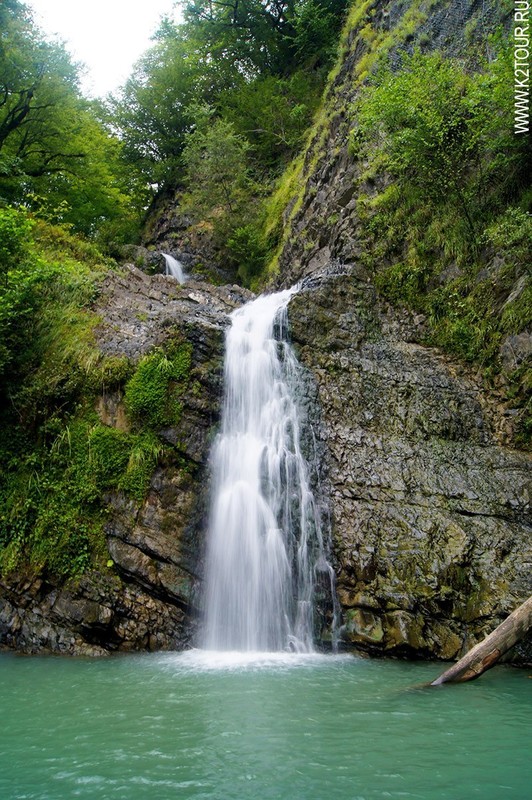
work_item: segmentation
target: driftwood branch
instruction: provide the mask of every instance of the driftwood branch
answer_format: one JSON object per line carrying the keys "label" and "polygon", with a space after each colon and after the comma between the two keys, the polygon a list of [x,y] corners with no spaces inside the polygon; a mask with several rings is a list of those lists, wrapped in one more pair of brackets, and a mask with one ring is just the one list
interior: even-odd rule
{"label": "driftwood branch", "polygon": [[532,596],[504,620],[498,627],[481,642],[474,647],[461,659],[430,684],[434,686],[450,682],[465,682],[476,678],[495,664],[499,658],[524,637],[532,627]]}

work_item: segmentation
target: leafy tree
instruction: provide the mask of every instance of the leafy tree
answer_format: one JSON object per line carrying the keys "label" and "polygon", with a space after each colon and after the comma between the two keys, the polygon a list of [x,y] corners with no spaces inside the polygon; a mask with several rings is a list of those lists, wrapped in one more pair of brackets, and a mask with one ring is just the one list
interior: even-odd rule
{"label": "leafy tree", "polygon": [[275,169],[292,157],[302,143],[305,132],[308,128],[319,101],[319,79],[311,72],[298,71],[288,78],[284,79],[271,75],[243,84],[240,89],[224,92],[220,98],[220,107],[222,116],[233,124],[236,131],[248,140],[258,172],[262,169]]}
{"label": "leafy tree", "polygon": [[294,56],[294,34],[293,17],[297,0],[226,0],[189,0],[184,7],[187,30],[193,29],[195,37],[217,60],[226,59],[236,64],[240,72],[247,75],[266,74],[286,74],[292,65]]}
{"label": "leafy tree", "polygon": [[188,185],[188,204],[198,213],[209,215],[213,213],[217,207],[222,207],[226,213],[233,215],[239,211],[243,202],[247,199],[246,191],[249,187],[249,177],[246,161],[249,145],[247,141],[236,133],[232,124],[218,118],[214,122],[200,125],[194,132],[188,135],[183,153],[183,160],[186,166],[186,178]]}
{"label": "leafy tree", "polygon": [[190,28],[194,28],[209,51],[216,59],[224,58],[236,63],[243,74],[288,76],[302,65],[313,67],[327,64],[332,56],[349,0],[189,0],[185,6],[185,18]]}
{"label": "leafy tree", "polygon": [[72,102],[77,96],[77,74],[62,46],[49,44],[39,38],[26,8],[15,0],[10,0],[1,10],[0,21],[3,33],[0,43],[0,92],[1,96],[0,117],[0,148],[1,170],[4,175],[13,177],[12,185],[16,188],[16,178],[22,175],[36,178],[59,171],[82,155],[69,146],[68,137],[64,136],[65,119],[72,120]]}
{"label": "leafy tree", "polygon": [[176,26],[166,18],[161,25],[152,47],[139,62],[121,94],[111,101],[111,111],[124,143],[124,157],[156,194],[180,184],[185,164],[181,158],[187,135],[194,129],[194,108],[202,104],[210,105],[218,116],[233,124],[236,131],[248,140],[253,149],[255,167],[259,172],[278,167],[298,146],[318,101],[325,76],[319,69],[326,61],[337,38],[347,0],[187,0],[184,4],[184,22]]}
{"label": "leafy tree", "polygon": [[126,83],[120,97],[111,99],[111,111],[115,124],[119,127],[124,145],[124,160],[132,167],[136,169],[146,184],[153,184],[157,191],[176,181],[181,167],[180,157],[184,144],[185,133],[190,129],[192,121],[188,108],[197,95],[197,82],[199,78],[199,66],[195,55],[187,52],[186,43],[176,36],[173,28],[167,26],[157,42],[139,61],[133,74]]}
{"label": "leafy tree", "polygon": [[72,225],[76,230],[89,234],[99,234],[106,221],[126,217],[130,230],[132,217],[125,212],[128,206],[127,187],[120,155],[121,146],[105,127],[96,105],[83,99],[79,93],[77,69],[62,45],[47,42],[34,24],[29,9],[17,0],[7,0],[0,7],[0,174],[0,197],[6,202],[30,206],[51,219]]}
{"label": "leafy tree", "polygon": [[348,5],[348,0],[304,0],[296,5],[294,12],[294,51],[297,62],[314,69],[329,65],[335,54],[339,29]]}

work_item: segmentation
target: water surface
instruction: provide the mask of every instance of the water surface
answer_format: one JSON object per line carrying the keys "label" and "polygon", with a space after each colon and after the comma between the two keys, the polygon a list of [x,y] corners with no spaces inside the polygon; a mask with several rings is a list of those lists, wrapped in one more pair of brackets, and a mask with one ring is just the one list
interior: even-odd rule
{"label": "water surface", "polygon": [[423,684],[440,674],[440,665],[369,660],[351,657],[207,654],[196,651],[188,654],[138,655],[96,660],[0,655],[0,797],[4,800],[60,800],[73,797],[131,800],[185,798],[228,800],[373,800],[377,798],[411,798],[447,800],[529,800],[532,796],[532,681],[526,671],[498,666],[473,684],[427,688]]}

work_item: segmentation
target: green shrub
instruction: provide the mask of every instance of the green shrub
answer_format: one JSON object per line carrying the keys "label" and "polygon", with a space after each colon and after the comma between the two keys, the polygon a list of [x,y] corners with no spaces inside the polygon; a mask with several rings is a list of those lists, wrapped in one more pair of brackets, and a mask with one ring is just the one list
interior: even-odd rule
{"label": "green shrub", "polygon": [[[381,69],[361,92],[353,111],[354,125],[349,152],[365,170],[358,179],[363,192],[358,203],[358,213],[367,237],[361,259],[365,266],[375,272],[375,283],[380,293],[392,303],[426,313],[430,328],[426,340],[468,361],[480,363],[491,377],[500,371],[499,350],[505,336],[521,332],[531,326],[532,293],[529,265],[532,224],[528,183],[529,140],[513,134],[511,86],[511,47],[496,43],[496,56],[475,72],[467,71],[461,63],[438,54],[405,56],[401,70]],[[525,442],[529,429],[529,363],[506,385],[521,416],[520,441]]]}
{"label": "green shrub", "polygon": [[29,255],[29,245],[33,223],[26,213],[10,207],[0,208],[0,273],[2,282],[6,285],[8,278],[8,271],[19,267],[24,257]]}
{"label": "green shrub", "polygon": [[265,266],[267,249],[262,231],[255,224],[248,224],[236,229],[228,241],[228,249],[230,254],[238,264],[238,274],[246,286],[249,285],[250,281],[260,275]]}

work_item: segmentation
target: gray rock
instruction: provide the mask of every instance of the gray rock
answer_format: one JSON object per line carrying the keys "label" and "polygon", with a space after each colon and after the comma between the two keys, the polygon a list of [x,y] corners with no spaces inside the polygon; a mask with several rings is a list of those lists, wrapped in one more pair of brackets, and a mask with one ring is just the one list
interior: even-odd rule
{"label": "gray rock", "polygon": [[320,439],[324,445],[339,599],[344,612],[343,641],[379,653],[452,658],[493,627],[532,593],[532,513],[531,508],[532,476],[530,455],[506,448],[497,439],[496,413],[474,378],[437,351],[409,341],[399,333],[415,330],[416,320],[392,322],[389,309],[379,304],[372,288],[355,274],[315,276],[291,302],[289,310],[292,334],[300,359],[315,377],[321,414]]}

